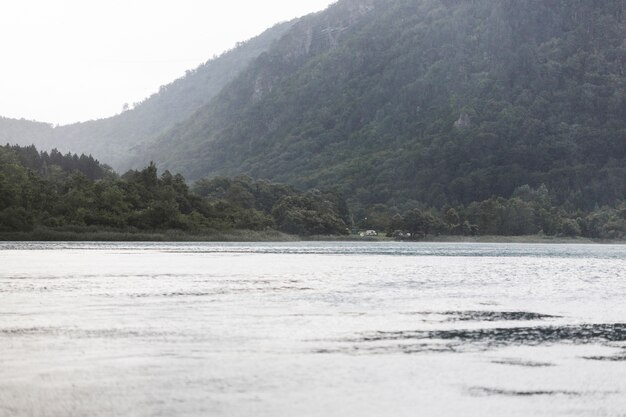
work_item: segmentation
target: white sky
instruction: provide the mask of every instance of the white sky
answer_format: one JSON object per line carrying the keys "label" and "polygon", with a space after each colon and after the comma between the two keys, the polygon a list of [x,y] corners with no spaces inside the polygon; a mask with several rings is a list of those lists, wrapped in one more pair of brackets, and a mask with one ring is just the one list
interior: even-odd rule
{"label": "white sky", "polygon": [[249,39],[276,23],[323,9],[335,0],[127,0],[0,0],[0,116],[63,124],[110,116],[120,112],[124,103],[138,102],[158,90],[159,86],[167,84],[217,54],[234,46],[236,42]]}

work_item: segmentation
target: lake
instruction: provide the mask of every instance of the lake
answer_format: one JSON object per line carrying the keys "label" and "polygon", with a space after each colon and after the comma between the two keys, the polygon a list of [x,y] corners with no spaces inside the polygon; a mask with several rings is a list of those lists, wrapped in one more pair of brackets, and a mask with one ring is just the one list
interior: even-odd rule
{"label": "lake", "polygon": [[407,243],[313,243],[206,244],[118,243],[0,243],[0,417],[8,416],[463,416],[626,416],[626,245],[461,244]]}

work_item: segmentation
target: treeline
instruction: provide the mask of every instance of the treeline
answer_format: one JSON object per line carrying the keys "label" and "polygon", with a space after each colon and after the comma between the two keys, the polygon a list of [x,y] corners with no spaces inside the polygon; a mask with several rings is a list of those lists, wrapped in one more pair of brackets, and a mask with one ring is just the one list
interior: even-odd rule
{"label": "treeline", "polygon": [[102,179],[106,174],[112,174],[112,169],[108,166],[101,163],[90,155],[88,156],[83,154],[79,155],[70,153],[63,154],[56,149],[52,149],[49,153],[45,151],[40,151],[33,145],[23,147],[16,145],[7,145],[3,146],[6,153],[12,154],[17,158],[17,162],[23,167],[30,170],[39,175],[46,177],[62,176],[67,173],[75,171],[79,171],[92,180]]}
{"label": "treeline", "polygon": [[29,232],[39,228],[54,230],[95,230],[129,232],[149,232],[177,230],[195,234],[209,234],[216,231],[243,230],[259,231],[272,229],[300,235],[321,234],[347,234],[345,203],[337,193],[315,191],[303,193],[288,187],[247,178],[202,180],[191,191],[183,177],[166,171],[159,176],[156,167],[153,163],[141,171],[132,170],[120,176],[91,157],[67,154],[39,152],[33,147],[22,148],[8,145],[0,148],[0,232]]}
{"label": "treeline", "polygon": [[430,235],[462,235],[466,236],[487,235],[517,236],[534,235],[573,237],[579,236],[597,239],[623,239],[626,235],[626,202],[622,202],[614,207],[607,206],[597,207],[590,211],[555,205],[555,198],[545,185],[535,188],[526,185],[516,189],[511,198],[494,197],[467,205],[445,206],[439,211],[416,203],[416,207],[405,209],[380,205],[358,211],[359,225],[361,229],[371,229],[385,232],[389,236],[417,239]]}
{"label": "treeline", "polygon": [[269,219],[272,226],[283,232],[300,235],[323,235],[348,234],[350,221],[350,214],[347,204],[339,192],[335,190],[326,191],[312,190],[306,193],[302,193],[287,185],[275,184],[262,180],[255,180],[246,176],[240,176],[233,179],[222,177],[210,179],[202,179],[195,183],[193,191],[211,201],[220,201],[245,210],[250,210]]}
{"label": "treeline", "polygon": [[467,205],[443,206],[440,210],[412,200],[399,206],[375,205],[350,211],[340,192],[333,190],[301,192],[289,186],[243,176],[233,178],[219,177],[199,180],[190,187],[182,176],[166,171],[159,175],[156,166],[152,163],[142,170],[131,170],[120,176],[90,156],[37,151],[34,147],[7,146],[0,146],[0,233],[30,232],[41,229],[55,231],[103,231],[131,233],[153,233],[163,231],[176,231],[198,235],[237,230],[267,231],[272,230],[300,236],[321,235],[345,235],[351,232],[372,229],[397,238],[419,239],[434,235],[539,235],[617,239],[626,238],[626,202],[586,210],[557,203],[558,199],[545,185],[535,188],[528,186],[518,187],[510,198],[494,197]]}

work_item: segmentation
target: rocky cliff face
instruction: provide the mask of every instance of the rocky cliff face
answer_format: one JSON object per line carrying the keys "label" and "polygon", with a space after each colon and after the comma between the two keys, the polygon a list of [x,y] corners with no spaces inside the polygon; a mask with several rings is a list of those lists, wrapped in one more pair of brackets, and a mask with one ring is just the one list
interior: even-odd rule
{"label": "rocky cliff face", "polygon": [[280,57],[286,61],[298,61],[327,51],[337,47],[344,32],[373,10],[380,1],[374,0],[351,0],[337,3],[331,6],[325,11],[310,15],[300,19],[291,30],[281,41],[277,50],[281,50]]}
{"label": "rocky cliff face", "polygon": [[331,51],[339,46],[344,35],[351,27],[359,22],[376,8],[382,2],[378,0],[348,0],[331,5],[327,10],[306,16],[298,20],[284,37],[280,39],[272,50],[263,55],[256,66],[256,73],[252,75],[254,87],[249,98],[250,102],[255,103],[259,102],[264,96],[272,91],[274,85],[279,82],[282,76],[290,73],[314,57]]}

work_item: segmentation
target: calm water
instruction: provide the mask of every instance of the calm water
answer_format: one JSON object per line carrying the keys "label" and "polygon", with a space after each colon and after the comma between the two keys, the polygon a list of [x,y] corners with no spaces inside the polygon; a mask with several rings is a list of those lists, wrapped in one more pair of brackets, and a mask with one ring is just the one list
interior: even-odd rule
{"label": "calm water", "polygon": [[239,244],[0,244],[0,416],[427,416],[626,416],[626,246],[559,245],[351,243]]}

